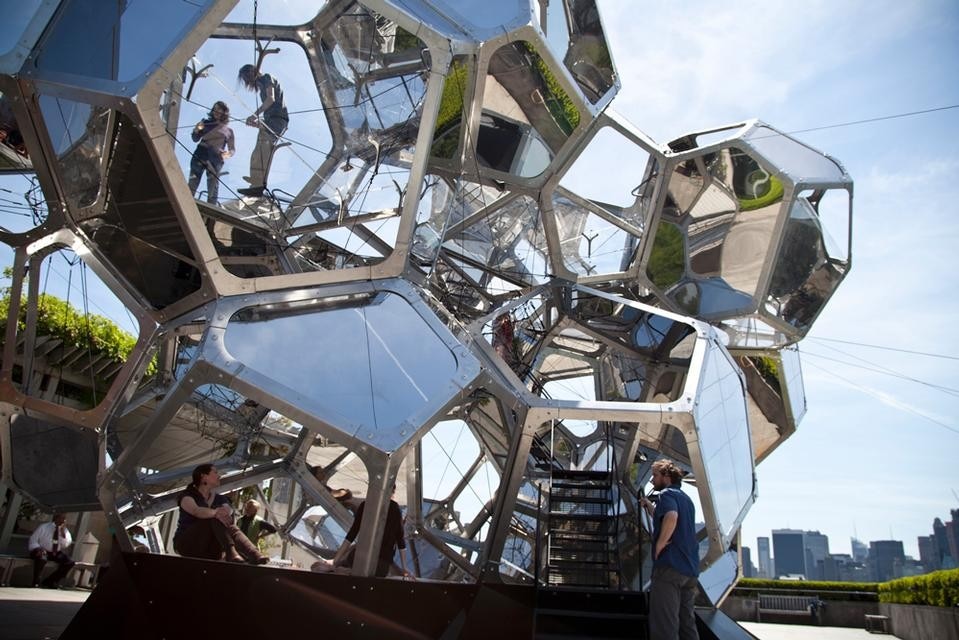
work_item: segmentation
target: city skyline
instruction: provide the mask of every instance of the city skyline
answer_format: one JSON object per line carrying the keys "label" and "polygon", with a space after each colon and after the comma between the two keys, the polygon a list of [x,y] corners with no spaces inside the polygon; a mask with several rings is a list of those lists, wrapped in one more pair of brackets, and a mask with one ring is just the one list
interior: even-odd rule
{"label": "city skyline", "polygon": [[[757,467],[758,499],[742,525],[743,539],[751,541],[777,527],[820,531],[836,541],[834,552],[849,552],[852,533],[865,540],[901,539],[907,555],[918,558],[917,536],[929,534],[933,517],[947,515],[959,488],[959,467],[953,462],[959,446],[959,392],[950,381],[959,379],[959,347],[951,331],[959,312],[956,299],[941,294],[959,284],[954,246],[959,242],[959,187],[953,177],[959,169],[959,150],[943,141],[959,139],[959,86],[940,79],[959,76],[959,4],[926,0],[917,3],[811,2],[798,11],[790,3],[747,1],[727,5],[654,3],[643,9],[640,20],[633,2],[599,2],[616,66],[625,81],[612,107],[660,143],[685,133],[757,117],[840,160],[854,180],[852,269],[800,347],[809,410],[795,433]],[[608,179],[598,171],[597,182]]]}

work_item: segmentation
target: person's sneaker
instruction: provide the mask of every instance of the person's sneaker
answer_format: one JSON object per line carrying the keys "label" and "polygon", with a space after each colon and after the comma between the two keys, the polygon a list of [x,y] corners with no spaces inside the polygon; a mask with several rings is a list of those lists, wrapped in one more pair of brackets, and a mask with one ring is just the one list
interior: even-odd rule
{"label": "person's sneaker", "polygon": [[243,180],[248,183],[253,184],[254,181],[253,180],[250,176],[242,176],[242,180]]}
{"label": "person's sneaker", "polygon": [[242,195],[252,197],[258,197],[262,196],[266,186],[250,186],[252,187],[238,189],[237,192]]}

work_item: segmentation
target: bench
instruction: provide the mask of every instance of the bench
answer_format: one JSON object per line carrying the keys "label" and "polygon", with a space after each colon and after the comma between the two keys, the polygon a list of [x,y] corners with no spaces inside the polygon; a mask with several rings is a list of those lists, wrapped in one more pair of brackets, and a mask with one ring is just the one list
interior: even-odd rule
{"label": "bench", "polygon": [[871,633],[882,633],[886,634],[890,633],[889,628],[889,619],[886,615],[869,614],[865,614],[865,630]]}
{"label": "bench", "polygon": [[[5,587],[11,586],[11,581],[16,570],[27,565],[32,572],[34,562],[32,558],[18,555],[0,554],[0,586]],[[66,577],[77,571],[76,586],[90,588],[95,584],[101,566],[91,563],[81,562],[76,562]],[[43,574],[49,575],[56,567],[56,563],[48,562]],[[83,580],[87,571],[90,571],[89,585],[84,585]]]}
{"label": "bench", "polygon": [[763,613],[780,614],[796,614],[814,616],[814,612],[819,608],[820,604],[817,598],[806,596],[782,595],[772,595],[760,594],[758,604],[757,621],[761,621],[761,616]]}

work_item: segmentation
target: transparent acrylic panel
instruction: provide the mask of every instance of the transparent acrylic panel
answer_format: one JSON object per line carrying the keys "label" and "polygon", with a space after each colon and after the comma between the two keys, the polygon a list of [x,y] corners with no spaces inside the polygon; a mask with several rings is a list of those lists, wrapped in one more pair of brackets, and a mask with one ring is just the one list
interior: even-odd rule
{"label": "transparent acrylic panel", "polygon": [[756,348],[760,349],[774,347],[779,347],[785,345],[785,338],[781,332],[774,328],[766,321],[758,317],[752,316],[723,320],[720,325],[729,339],[729,348]]}
{"label": "transparent acrylic panel", "polygon": [[564,58],[564,64],[590,102],[596,104],[614,84],[614,74],[612,61],[595,0],[566,0],[571,20],[571,36],[569,48]]}
{"label": "transparent acrylic panel", "polygon": [[104,156],[107,132],[110,124],[111,111],[106,108],[41,94],[39,101],[45,125],[58,161],[57,165],[65,195],[78,208],[88,207],[97,200],[103,178]]}
{"label": "transparent acrylic panel", "polygon": [[785,393],[787,397],[792,421],[797,426],[804,416],[807,408],[805,391],[801,365],[800,353],[797,347],[788,347],[780,351],[781,364],[780,362],[782,380],[785,382]]}
{"label": "transparent acrylic panel", "polygon": [[[32,173],[19,173],[14,175],[0,176],[0,189],[4,190],[0,199],[0,231],[11,233],[21,233],[31,230],[46,221],[48,214],[47,199],[42,190],[36,174]],[[9,261],[13,262],[10,256]]]}
{"label": "transparent acrylic panel", "polygon": [[439,423],[434,427],[421,440],[422,459],[421,478],[423,495],[425,499],[443,500],[451,496],[452,492],[463,479],[480,453],[480,448],[468,425],[461,420],[447,420]]}
{"label": "transparent acrylic panel", "polygon": [[116,113],[114,130],[108,132],[108,139],[113,142],[112,159],[106,181],[106,194],[100,201],[105,204],[96,210],[89,208],[84,212],[85,218],[80,224],[94,245],[119,272],[154,308],[161,309],[197,291],[201,285],[201,275],[182,227],[175,213],[170,196],[159,176],[151,155],[135,124],[122,114]]}
{"label": "transparent acrylic panel", "polygon": [[[259,128],[246,126],[243,121],[257,106],[258,94],[243,87],[237,80],[238,65],[249,60],[254,47],[249,40],[209,38],[202,45],[186,67],[198,71],[212,64],[193,86],[189,101],[174,97],[179,103],[179,126],[174,147],[184,177],[189,176],[191,156],[197,145],[190,137],[193,125],[205,119],[216,101],[225,101],[232,113],[230,126],[235,138],[236,154],[225,161],[219,178],[218,205],[240,219],[260,222],[274,230],[316,221],[311,214],[310,206],[332,208],[335,220],[336,206],[330,207],[326,200],[301,192],[315,171],[320,171],[320,177],[341,186],[334,177],[346,160],[345,156],[338,165],[331,160],[332,146],[331,128],[339,109],[332,101],[323,102],[317,84],[323,80],[311,70],[309,59],[302,47],[293,42],[273,41],[269,48],[279,50],[277,54],[265,56],[261,71],[279,82],[290,117],[289,125],[282,137],[291,145],[278,148],[272,157],[267,185],[282,208],[265,206],[266,200],[242,199],[237,191],[250,185],[245,181]],[[283,6],[260,3],[260,17],[273,15]],[[304,214],[289,204],[297,194],[306,207]],[[207,181],[204,175],[197,193],[197,200],[205,200]],[[239,22],[249,22],[254,14],[251,2],[247,14],[240,18]],[[271,22],[268,24],[299,24],[295,22]],[[192,79],[188,74],[184,93]],[[227,86],[232,93],[224,94]]]}
{"label": "transparent acrylic panel", "polygon": [[759,126],[748,133],[742,138],[777,168],[789,175],[790,179],[796,182],[820,181],[835,182],[843,181],[844,173],[838,164],[823,154],[769,127]]}
{"label": "transparent acrylic panel", "polygon": [[[531,284],[545,281],[548,277],[546,240],[539,218],[539,208],[532,198],[524,196],[514,199],[491,211],[479,221],[458,232],[447,234],[444,247],[468,260],[487,265],[490,270],[501,274],[506,280],[517,280]],[[493,203],[489,188],[471,190],[464,193],[465,204],[462,208],[464,214],[480,208],[480,203]],[[459,210],[451,212],[451,225],[459,219]],[[485,276],[477,276],[483,285],[487,282]]]}
{"label": "transparent acrylic panel", "polygon": [[774,314],[797,329],[804,331],[809,327],[845,275],[847,264],[831,258],[826,251],[823,233],[816,211],[806,198],[797,198],[791,208],[775,269],[771,281],[766,304]]}
{"label": "transparent acrylic panel", "polygon": [[419,203],[413,241],[411,250],[414,257],[421,265],[431,264],[435,261],[453,211],[457,195],[446,180],[436,175],[426,175]]}
{"label": "transparent acrylic panel", "polygon": [[[342,422],[336,425],[342,430],[394,446],[411,436],[405,421],[447,389],[457,367],[452,352],[403,298],[393,293],[380,293],[367,303],[312,313],[293,313],[263,308],[246,309],[234,315],[226,331],[225,346],[236,359],[296,393],[310,398]],[[302,358],[303,345],[309,345],[316,358]]]}
{"label": "transparent acrylic panel", "polygon": [[42,4],[42,0],[20,0],[16,2],[5,3],[3,19],[0,23],[0,57],[12,51],[16,46],[27,26]]}
{"label": "transparent acrylic panel", "polygon": [[140,76],[162,61],[196,23],[209,5],[211,0],[197,0],[189,2],[158,3],[151,0],[129,0],[119,3],[108,0],[67,0],[40,47],[36,64],[39,69],[128,82]]}
{"label": "transparent acrylic panel", "polygon": [[345,539],[347,533],[328,513],[321,505],[307,508],[303,515],[290,531],[290,536],[298,540],[308,548],[315,551],[321,550],[336,551]]}
{"label": "transparent acrylic panel", "polygon": [[[560,237],[560,245],[564,263],[569,270],[584,276],[595,275],[625,271],[632,263],[639,245],[640,237],[629,232],[614,224],[605,216],[598,215],[583,206],[556,192],[553,197],[553,210]],[[615,207],[610,207],[603,212],[609,217],[620,217],[624,211]],[[600,206],[589,204],[596,209]]]}
{"label": "transparent acrylic panel", "polygon": [[[562,178],[560,184],[580,196],[602,203],[610,203],[630,212],[629,221],[639,227],[643,226],[650,196],[659,172],[658,164],[645,149],[633,142],[611,127],[602,127]],[[607,165],[611,158],[615,158],[616,171],[597,171],[596,168]]]}
{"label": "transparent acrylic panel", "polygon": [[543,172],[574,130],[579,126],[580,114],[550,68],[537,52],[535,46],[525,41],[517,41],[503,46],[494,53],[490,61],[483,97],[483,109],[477,143],[477,159],[482,166],[521,177],[535,177]]}
{"label": "transparent acrylic panel", "polygon": [[721,348],[714,345],[706,355],[694,416],[699,437],[700,450],[707,473],[718,524],[724,536],[730,536],[733,526],[743,509],[752,500],[753,482],[753,461],[744,389],[734,365]]}

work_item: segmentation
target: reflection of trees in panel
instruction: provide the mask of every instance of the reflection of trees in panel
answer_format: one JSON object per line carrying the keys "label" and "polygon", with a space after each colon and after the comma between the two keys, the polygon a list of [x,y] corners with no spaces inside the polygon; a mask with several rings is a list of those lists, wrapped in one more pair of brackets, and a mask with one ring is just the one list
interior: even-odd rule
{"label": "reflection of trees in panel", "polygon": [[677,226],[670,223],[662,222],[657,229],[647,268],[647,274],[656,286],[665,289],[679,281],[683,276],[685,269],[684,241],[683,234]]}

